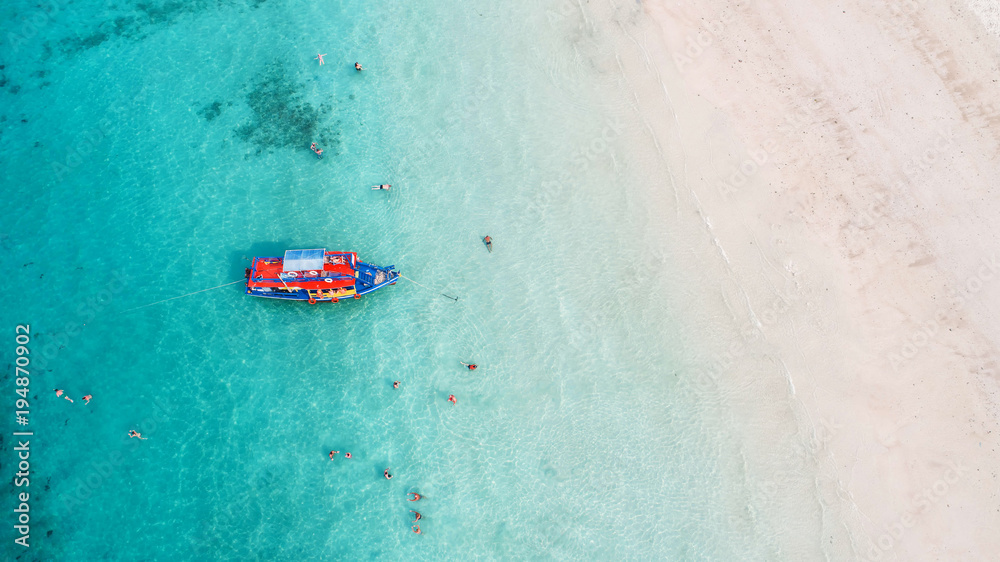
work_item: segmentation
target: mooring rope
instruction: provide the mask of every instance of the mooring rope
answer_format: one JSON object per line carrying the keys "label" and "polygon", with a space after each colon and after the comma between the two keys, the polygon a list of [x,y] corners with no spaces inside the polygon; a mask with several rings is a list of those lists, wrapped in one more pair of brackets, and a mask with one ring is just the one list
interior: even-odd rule
{"label": "mooring rope", "polygon": [[[399,277],[403,278],[420,286],[426,289],[434,292],[438,292],[436,290],[419,283],[399,273]],[[453,297],[446,294],[442,292],[439,292],[440,295],[450,299],[454,301],[459,301],[458,297]]]}
{"label": "mooring rope", "polygon": [[122,311],[116,314],[121,314],[158,304],[192,295],[199,293],[216,289],[238,283],[242,283],[246,281],[243,279],[239,280],[213,287],[192,292],[182,295],[161,300]]}

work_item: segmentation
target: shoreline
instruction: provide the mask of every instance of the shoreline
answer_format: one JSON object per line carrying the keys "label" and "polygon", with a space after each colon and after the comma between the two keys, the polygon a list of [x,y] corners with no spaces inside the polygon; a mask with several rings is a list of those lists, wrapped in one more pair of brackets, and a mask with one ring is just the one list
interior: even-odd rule
{"label": "shoreline", "polygon": [[[798,499],[760,493],[760,485],[748,484],[747,525],[754,533],[779,535],[771,552],[782,556],[881,559],[985,557],[1000,550],[1000,538],[986,530],[1000,524],[996,508],[1000,394],[997,335],[1000,331],[1000,270],[992,224],[1000,213],[988,181],[998,173],[1000,104],[988,95],[998,79],[999,42],[964,2],[938,7],[922,0],[878,7],[852,1],[835,9],[812,1],[765,7],[720,0],[696,6],[649,0],[640,8],[614,7],[595,31],[615,36],[617,65],[647,129],[628,139],[640,153],[651,137],[668,168],[668,177],[651,182],[679,223],[666,227],[679,265],[709,286],[690,310],[716,348],[688,373],[690,389],[730,411],[743,437],[748,482],[762,477],[768,490],[794,489]],[[814,534],[805,541],[791,530]]]}

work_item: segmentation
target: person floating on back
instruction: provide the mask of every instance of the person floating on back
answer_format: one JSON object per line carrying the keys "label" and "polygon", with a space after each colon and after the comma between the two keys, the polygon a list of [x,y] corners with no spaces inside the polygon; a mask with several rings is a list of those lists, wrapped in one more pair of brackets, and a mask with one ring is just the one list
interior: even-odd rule
{"label": "person floating on back", "polygon": [[323,57],[327,55],[325,54],[318,54],[316,58],[313,60],[319,60],[319,65],[324,65],[324,62]]}
{"label": "person floating on back", "polygon": [[138,438],[141,440],[146,440],[147,438],[142,437],[140,433],[134,430],[129,430],[128,434],[130,438],[134,438],[132,437]]}
{"label": "person floating on back", "polygon": [[492,241],[491,237],[487,235],[483,239],[483,241],[487,248],[490,253],[492,252]]}
{"label": "person floating on back", "polygon": [[392,186],[389,184],[383,184],[381,185],[372,186],[371,188],[373,190],[389,190]]}
{"label": "person floating on back", "polygon": [[463,362],[461,362],[462,365],[467,367],[468,370],[472,371],[477,369],[479,365],[475,364],[467,364]]}
{"label": "person floating on back", "polygon": [[360,71],[364,70],[362,66],[359,62],[356,62],[354,66],[355,66],[356,71]]}
{"label": "person floating on back", "polygon": [[64,390],[60,389],[53,389],[58,397],[62,397],[66,400],[70,401],[72,404],[73,400],[67,396],[63,396],[64,392]]}

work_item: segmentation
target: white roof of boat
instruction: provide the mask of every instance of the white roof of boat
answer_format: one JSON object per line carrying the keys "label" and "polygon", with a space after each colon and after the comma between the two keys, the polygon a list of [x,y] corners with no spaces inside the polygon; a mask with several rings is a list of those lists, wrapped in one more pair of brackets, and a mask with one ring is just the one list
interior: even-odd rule
{"label": "white roof of boat", "polygon": [[283,264],[283,272],[314,270],[322,270],[324,265],[324,259],[325,249],[304,249],[300,250],[287,250],[284,255]]}

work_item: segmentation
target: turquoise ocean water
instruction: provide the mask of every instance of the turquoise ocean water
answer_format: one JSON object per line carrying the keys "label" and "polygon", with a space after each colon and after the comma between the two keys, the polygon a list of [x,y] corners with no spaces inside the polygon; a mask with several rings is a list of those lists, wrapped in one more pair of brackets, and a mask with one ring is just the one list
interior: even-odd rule
{"label": "turquoise ocean water", "polygon": [[[34,366],[31,385],[31,549],[4,544],[5,552],[41,560],[584,559],[738,559],[761,540],[734,522],[734,491],[745,487],[733,444],[720,419],[677,381],[690,353],[678,295],[670,291],[671,262],[653,229],[661,201],[637,188],[638,170],[622,143],[629,95],[581,55],[578,34],[563,19],[563,3],[377,2],[54,2],[7,2],[0,11],[8,33],[2,56],[0,163],[4,194],[2,245],[7,281],[2,319],[11,364],[15,324],[31,323]],[[251,299],[235,285],[143,307],[148,304],[241,279],[249,257],[312,247],[357,251],[366,260],[397,268],[429,289],[405,281],[357,302],[316,306]],[[13,423],[5,421],[2,466],[11,468]],[[14,384],[7,368],[3,417],[12,418]],[[422,513],[420,537],[411,532],[412,508]],[[3,510],[12,521],[14,487],[8,487]],[[308,151],[311,141],[326,149],[321,162]],[[56,398],[51,388],[67,389],[75,404]],[[487,233],[496,241],[490,255],[479,240]],[[389,193],[368,190],[375,183],[393,183]],[[409,490],[426,496],[417,504],[404,501]],[[149,438],[140,443],[125,436],[131,428]],[[354,456],[327,460],[331,448]],[[481,365],[470,374],[459,361]]]}

